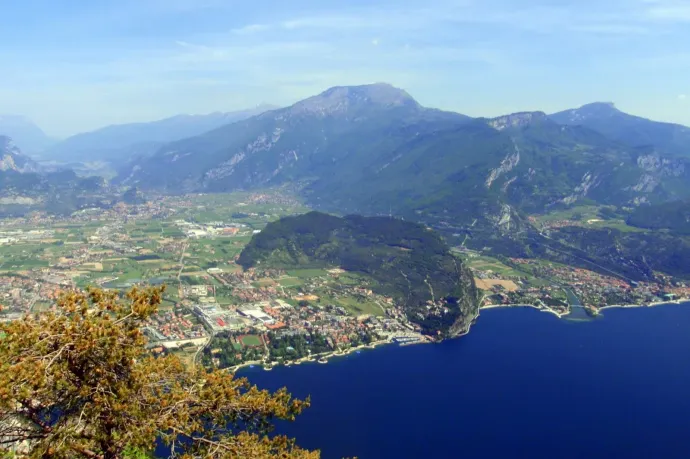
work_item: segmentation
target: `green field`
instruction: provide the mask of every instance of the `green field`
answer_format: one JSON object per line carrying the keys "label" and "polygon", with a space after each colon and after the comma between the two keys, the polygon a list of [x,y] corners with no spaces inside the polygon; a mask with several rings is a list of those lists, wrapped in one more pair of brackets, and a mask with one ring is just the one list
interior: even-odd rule
{"label": "green field", "polygon": [[561,220],[567,220],[579,223],[581,225],[590,228],[611,228],[626,232],[639,232],[645,230],[630,226],[621,218],[614,218],[611,216],[603,216],[601,211],[609,211],[613,216],[615,208],[604,206],[584,205],[580,205],[570,208],[560,210],[537,216],[537,221],[543,223],[548,223]]}
{"label": "green field", "polygon": [[297,287],[302,285],[305,283],[305,279],[296,277],[284,277],[286,278],[279,279],[278,282],[281,286],[288,288],[293,287]]}
{"label": "green field", "polygon": [[336,304],[343,307],[354,316],[364,315],[383,316],[385,313],[381,306],[372,301],[361,301],[353,297],[340,297],[339,299],[335,300]]}
{"label": "green field", "polygon": [[[482,271],[486,272],[490,271],[502,277],[510,277],[524,279],[531,285],[537,287],[546,286],[552,284],[549,280],[536,277],[530,266],[526,266],[518,265],[514,267],[506,265],[499,260],[495,258],[483,255],[469,256],[463,253],[460,257],[467,266]],[[536,265],[545,264],[555,264],[548,261],[536,260],[532,260]]]}
{"label": "green field", "polygon": [[469,267],[483,271],[490,271],[505,276],[525,277],[525,273],[504,264],[500,261],[498,259],[482,255],[472,256],[463,255],[461,258]]}
{"label": "green field", "polygon": [[337,282],[344,285],[359,285],[365,280],[364,276],[353,273],[348,272],[338,275]]}
{"label": "green field", "polygon": [[[256,193],[237,192],[229,194],[209,194],[194,197],[194,207],[186,209],[176,216],[187,218],[196,222],[203,223],[214,221],[231,221],[244,224],[253,229],[261,229],[269,222],[286,215],[306,212],[310,209],[299,203],[287,206],[274,204],[251,202],[251,197]],[[273,193],[267,189],[266,193]]]}
{"label": "green field", "polygon": [[262,343],[259,337],[255,335],[245,335],[240,338],[240,340],[243,346],[248,347],[258,347],[262,346]]}
{"label": "green field", "polygon": [[307,279],[317,277],[326,277],[328,274],[326,270],[320,269],[297,269],[293,270],[287,270],[287,274],[290,276],[295,277],[302,279]]}
{"label": "green field", "polygon": [[548,222],[562,220],[579,220],[586,221],[592,219],[602,219],[598,212],[601,207],[597,206],[580,205],[569,208],[560,210],[537,216],[537,220],[543,222]]}
{"label": "green field", "polygon": [[318,289],[315,293],[319,298],[319,303],[321,306],[330,305],[339,306],[344,308],[351,314],[355,316],[368,315],[380,316],[384,315],[384,310],[372,300],[367,298],[363,298],[359,296],[345,295],[338,295],[337,299],[330,291]]}
{"label": "green field", "polygon": [[[134,217],[126,221],[108,216],[99,221],[80,222],[60,221],[49,224],[53,234],[46,234],[43,243],[27,234],[17,243],[0,245],[0,273],[14,274],[21,273],[33,278],[45,275],[40,269],[54,266],[54,274],[73,279],[77,287],[82,288],[99,284],[109,288],[127,288],[134,283],[163,282],[169,285],[164,297],[164,306],[171,307],[181,299],[177,297],[178,275],[182,245],[186,243],[182,283],[215,285],[219,290],[217,301],[222,304],[238,304],[238,299],[232,296],[230,290],[222,290],[223,284],[206,273],[209,268],[219,268],[226,273],[238,272],[243,269],[233,261],[251,239],[251,230],[262,228],[269,222],[286,215],[306,212],[308,208],[294,202],[282,203],[255,203],[256,192],[191,196],[177,201],[173,198],[169,205],[177,211],[164,219]],[[178,226],[176,220],[199,222],[221,220],[226,223],[239,223],[246,225],[241,236],[219,236],[215,238],[188,239]],[[310,272],[300,272],[298,276],[282,280],[278,286],[298,287],[313,275],[326,276],[322,270],[315,270]],[[45,229],[45,225],[11,226],[10,231]],[[257,283],[257,287],[273,283],[267,281]],[[44,308],[46,304],[38,304],[37,308]],[[277,194],[269,190],[266,194]],[[281,200],[286,196],[280,193]]]}
{"label": "green field", "polygon": [[623,232],[645,232],[645,229],[633,227],[628,225],[625,221],[621,220],[607,220],[603,221],[592,222],[591,224],[587,223],[587,227],[596,228],[607,228],[616,229]]}

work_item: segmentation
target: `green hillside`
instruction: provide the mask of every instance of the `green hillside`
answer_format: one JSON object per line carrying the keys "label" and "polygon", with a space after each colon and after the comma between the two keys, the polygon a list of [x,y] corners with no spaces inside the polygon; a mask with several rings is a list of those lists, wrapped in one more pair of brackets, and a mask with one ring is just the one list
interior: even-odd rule
{"label": "green hillside", "polygon": [[630,215],[627,221],[629,225],[641,228],[656,229],[667,229],[676,233],[690,235],[690,200],[684,200],[682,201],[675,201],[652,206],[643,206],[636,208],[634,212]]}
{"label": "green hillside", "polygon": [[372,289],[382,295],[390,296],[403,305],[410,321],[418,324],[428,333],[452,334],[465,328],[477,313],[477,295],[471,273],[449,251],[448,247],[436,233],[418,224],[385,217],[365,217],[353,215],[341,218],[318,212],[312,212],[296,217],[287,217],[267,225],[261,233],[255,235],[237,260],[245,269],[253,267],[294,268],[339,267],[346,270],[363,274],[373,280]]}
{"label": "green hillside", "polygon": [[660,155],[653,147],[626,145],[585,126],[558,124],[541,112],[518,113],[493,119],[470,119],[461,115],[424,108],[402,90],[381,84],[364,86],[334,88],[284,109],[276,110],[198,136],[166,145],[156,154],[134,165],[119,178],[127,184],[173,191],[230,191],[294,183],[313,207],[338,213],[389,214],[422,220],[440,215],[461,223],[496,227],[508,215],[542,213],[581,202],[626,206],[689,198],[690,160]]}

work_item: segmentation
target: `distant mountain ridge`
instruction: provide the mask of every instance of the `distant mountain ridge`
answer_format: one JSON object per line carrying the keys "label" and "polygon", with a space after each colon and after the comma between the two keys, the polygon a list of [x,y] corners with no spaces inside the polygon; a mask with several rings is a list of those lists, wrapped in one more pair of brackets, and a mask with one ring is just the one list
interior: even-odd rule
{"label": "distant mountain ridge", "polygon": [[407,106],[413,108],[422,108],[406,91],[384,83],[376,83],[371,85],[357,86],[343,86],[333,87],[321,93],[294,104],[290,109],[291,113],[305,112],[326,115],[340,112],[344,113],[356,107],[386,107]]}
{"label": "distant mountain ridge", "polygon": [[27,154],[34,154],[39,153],[56,142],[49,137],[34,123],[30,120],[22,116],[14,115],[0,115],[0,136],[5,136],[13,139],[19,147]]}
{"label": "distant mountain ridge", "polygon": [[110,191],[105,180],[99,177],[78,177],[72,170],[43,171],[32,159],[22,153],[9,137],[0,136],[0,217],[25,215],[29,211],[42,210],[59,214],[68,214],[80,208],[112,205],[119,198]]}
{"label": "distant mountain ridge", "polygon": [[64,162],[88,162],[110,160],[122,162],[136,156],[145,156],[152,153],[166,143],[201,134],[223,125],[230,124],[275,108],[269,105],[261,105],[252,109],[230,112],[217,112],[204,115],[179,115],[152,122],[142,122],[108,126],[94,131],[78,134],[68,138],[50,148],[42,155],[43,159],[58,160]]}
{"label": "distant mountain ridge", "polygon": [[[448,218],[468,223],[478,220],[507,232],[521,226],[519,214],[541,212],[550,208],[588,201],[633,206],[690,197],[690,158],[668,153],[653,145],[631,145],[612,138],[574,118],[564,125],[542,112],[522,112],[489,119],[473,119],[463,115],[421,107],[407,92],[384,83],[351,87],[335,87],[283,109],[272,111],[187,139],[167,144],[148,158],[134,163],[118,178],[122,183],[176,192],[250,189],[292,183],[298,186],[311,205],[332,211],[374,214],[391,212],[411,218]],[[586,110],[584,114],[613,111],[609,104]]]}
{"label": "distant mountain ridge", "polygon": [[[332,176],[334,166],[342,174],[348,172],[340,166],[359,163],[406,142],[423,133],[436,131],[461,124],[471,119],[463,115],[420,107],[406,92],[385,84],[375,84],[366,86],[333,88],[285,108],[265,113],[243,121],[219,128],[202,135],[166,145],[149,158],[136,164],[121,178],[124,182],[180,190],[204,189],[218,191],[264,186],[311,177]],[[159,170],[166,170],[166,176],[159,174]]]}
{"label": "distant mountain ridge", "polygon": [[664,153],[690,158],[690,128],[677,124],[653,121],[640,117],[624,113],[617,109],[612,102],[599,102],[585,105],[577,109],[571,109],[550,115],[551,119],[560,124],[567,125],[581,125],[597,131],[611,139],[630,146],[654,146]]}
{"label": "distant mountain ridge", "polygon": [[[568,264],[584,263],[627,274],[635,279],[648,279],[665,266],[684,274],[685,255],[678,257],[676,248],[689,246],[670,234],[629,233],[605,229],[573,228],[541,234],[529,217],[581,204],[612,206],[625,215],[650,204],[657,227],[675,227],[683,223],[660,215],[676,206],[665,204],[690,199],[690,129],[683,126],[653,121],[619,112],[612,103],[596,103],[550,115],[538,111],[513,113],[493,118],[479,118],[423,107],[404,90],[382,83],[368,85],[335,87],[286,107],[252,115],[245,112],[241,121],[213,118],[216,127],[172,142],[152,140],[151,125],[145,125],[147,140],[141,140],[140,125],[117,126],[69,140],[74,146],[87,139],[78,159],[118,158],[121,167],[114,184],[172,193],[249,190],[288,185],[314,208],[340,214],[393,215],[435,227],[469,247],[514,257],[569,257]],[[197,125],[184,118],[164,120],[163,133],[178,122]],[[106,141],[114,130],[113,141]]]}

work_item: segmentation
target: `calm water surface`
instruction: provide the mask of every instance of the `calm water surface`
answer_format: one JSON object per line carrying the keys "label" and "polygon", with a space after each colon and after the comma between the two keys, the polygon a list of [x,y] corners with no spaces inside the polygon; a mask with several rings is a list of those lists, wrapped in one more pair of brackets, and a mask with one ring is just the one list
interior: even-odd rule
{"label": "calm water surface", "polygon": [[278,431],[296,437],[301,446],[321,449],[324,459],[351,456],[362,458],[470,457],[541,458],[690,458],[690,304],[679,306],[606,310],[604,316],[589,322],[571,322],[528,308],[496,309],[483,312],[468,336],[440,344],[402,347],[389,346],[352,355],[324,364],[309,364],[265,371],[257,368],[241,372],[260,387],[275,389],[286,385],[296,397],[312,396],[312,406],[294,423],[281,424]]}

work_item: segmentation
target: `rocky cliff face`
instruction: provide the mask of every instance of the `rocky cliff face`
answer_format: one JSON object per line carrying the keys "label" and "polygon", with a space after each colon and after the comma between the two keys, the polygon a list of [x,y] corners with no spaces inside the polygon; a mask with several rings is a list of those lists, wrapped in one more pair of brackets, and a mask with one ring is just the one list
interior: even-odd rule
{"label": "rocky cliff face", "polygon": [[17,145],[8,136],[0,136],[0,171],[12,171],[21,173],[30,172],[36,172],[38,169],[38,165],[26,155],[22,154]]}
{"label": "rocky cliff face", "polygon": [[638,167],[646,172],[658,174],[662,176],[673,177],[681,177],[686,171],[687,161],[662,157],[658,154],[654,154],[642,155],[637,158],[637,163]]}
{"label": "rocky cliff face", "polygon": [[541,112],[516,113],[492,119],[474,119],[422,107],[404,91],[384,84],[351,87],[335,87],[283,109],[272,111],[195,137],[167,145],[155,155],[135,164],[122,176],[124,184],[174,191],[199,191],[220,192],[297,183],[310,205],[330,211],[369,214],[425,215],[461,226],[486,223],[504,235],[518,227],[516,216],[546,211],[588,200],[608,205],[627,206],[690,197],[690,159],[672,155],[654,146],[630,146],[577,122],[628,119],[609,104],[595,104],[558,117],[566,124],[560,124]]}
{"label": "rocky cliff face", "polygon": [[473,275],[467,266],[460,265],[459,280],[460,288],[465,294],[458,299],[458,307],[461,312],[461,314],[449,330],[449,335],[453,337],[459,336],[468,333],[473,322],[477,317],[479,313],[479,293],[474,282]]}
{"label": "rocky cliff face", "polygon": [[545,113],[541,112],[520,112],[499,117],[488,120],[488,124],[495,129],[499,130],[499,131],[511,128],[525,127],[534,122],[544,120],[547,118]]}
{"label": "rocky cliff face", "polygon": [[[333,167],[343,172],[343,168],[362,169],[380,153],[386,153],[400,143],[432,130],[443,129],[461,124],[469,119],[458,114],[423,108],[404,91],[386,84],[374,84],[364,86],[336,87],[285,108],[265,113],[244,121],[226,126],[199,136],[166,145],[151,157],[133,164],[121,174],[124,184],[147,187],[158,186],[189,190],[202,188],[209,191],[226,191],[234,189],[269,186],[297,179],[333,176]],[[165,169],[166,175],[158,174]]]}
{"label": "rocky cliff face", "polygon": [[[506,174],[511,171],[519,164],[520,158],[520,152],[519,148],[513,140],[514,151],[510,152],[501,162],[500,166],[496,168],[491,170],[487,178],[486,183],[486,187],[490,189],[494,181],[502,175]],[[505,187],[507,190],[507,186],[512,182],[508,181]],[[514,181],[514,177],[512,180]]]}

